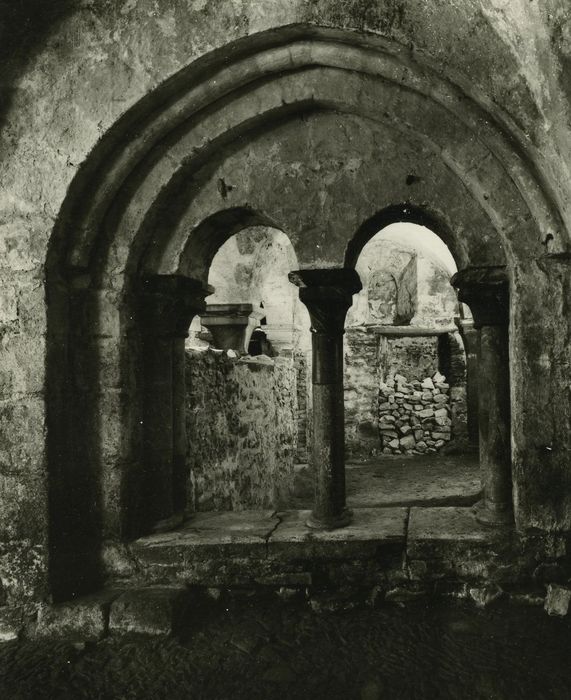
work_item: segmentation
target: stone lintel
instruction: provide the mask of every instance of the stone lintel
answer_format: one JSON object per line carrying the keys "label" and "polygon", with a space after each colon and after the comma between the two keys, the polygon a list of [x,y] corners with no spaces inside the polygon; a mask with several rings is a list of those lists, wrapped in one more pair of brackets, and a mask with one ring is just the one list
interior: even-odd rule
{"label": "stone lintel", "polygon": [[484,326],[500,326],[507,325],[509,321],[509,281],[505,266],[490,266],[488,267],[470,267],[456,273],[451,279],[451,284],[458,292],[459,301],[468,305],[472,313],[475,329]]}

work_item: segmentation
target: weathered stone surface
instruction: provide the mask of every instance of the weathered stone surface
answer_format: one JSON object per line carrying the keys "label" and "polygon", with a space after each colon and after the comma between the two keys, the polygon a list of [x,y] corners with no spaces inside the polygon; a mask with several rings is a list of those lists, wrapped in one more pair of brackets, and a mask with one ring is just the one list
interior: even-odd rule
{"label": "weathered stone surface", "polygon": [[503,590],[499,586],[496,585],[492,586],[487,586],[469,589],[469,596],[479,608],[485,608],[498,601],[504,594]]}
{"label": "weathered stone surface", "polygon": [[547,588],[547,593],[544,606],[547,613],[554,616],[566,616],[569,610],[569,606],[571,602],[571,588],[561,586],[554,584],[550,584]]}
{"label": "weathered stone surface", "polygon": [[3,605],[0,609],[0,643],[8,642],[12,642],[20,638],[34,623],[37,614],[34,605],[22,606],[13,606]]}
{"label": "weathered stone surface", "polygon": [[172,532],[144,537],[136,541],[131,548],[137,557],[147,562],[167,566],[182,561],[185,557],[203,559],[210,557],[225,557],[239,554],[243,557],[253,557],[264,556],[268,537],[280,523],[280,519],[274,511],[236,511],[226,512],[197,513],[183,528]]}
{"label": "weathered stone surface", "polygon": [[34,635],[39,638],[90,640],[97,640],[103,637],[107,630],[109,612],[112,602],[122,594],[122,590],[113,590],[83,597],[76,601],[51,606],[45,605],[40,607]]}
{"label": "weathered stone surface", "polygon": [[493,547],[498,535],[477,522],[470,508],[462,508],[445,507],[441,508],[411,508],[407,541],[407,556],[410,563],[420,561],[426,562],[426,571],[422,574],[423,579],[450,577],[476,581],[493,579]]}
{"label": "weathered stone surface", "polygon": [[411,449],[415,446],[416,442],[415,441],[414,436],[409,435],[405,435],[404,437],[399,440],[399,441],[401,448],[407,449]]}
{"label": "weathered stone surface", "polygon": [[357,607],[360,601],[349,593],[338,592],[334,593],[320,594],[311,597],[309,602],[312,610],[318,613],[349,611]]}
{"label": "weathered stone surface", "polygon": [[280,513],[281,523],[271,535],[269,540],[268,557],[281,559],[288,558],[293,560],[322,558],[327,559],[345,559],[350,550],[350,558],[358,559],[370,557],[384,545],[396,545],[400,546],[404,543],[406,508],[387,508],[381,509],[359,508],[354,511],[352,523],[344,528],[328,531],[313,531],[305,526],[309,515],[309,511],[293,511]]}
{"label": "weathered stone surface", "polygon": [[472,542],[487,543],[493,540],[493,533],[477,522],[470,508],[443,507],[445,508],[411,508],[409,527],[409,547],[415,547],[418,543],[419,547],[424,542]]}
{"label": "weathered stone surface", "polygon": [[109,617],[109,631],[113,634],[137,634],[166,636],[172,634],[176,629],[177,624],[189,603],[189,592],[183,587],[158,586],[128,591],[124,593],[112,602]]}
{"label": "weathered stone surface", "polygon": [[189,447],[187,459],[188,467],[193,475],[195,507],[199,510],[241,509],[276,506],[288,502],[293,486],[293,471],[296,452],[297,420],[296,408],[297,400],[295,367],[293,361],[260,365],[260,371],[252,372],[250,359],[245,362],[207,351],[203,352],[189,351],[187,355],[187,428]]}

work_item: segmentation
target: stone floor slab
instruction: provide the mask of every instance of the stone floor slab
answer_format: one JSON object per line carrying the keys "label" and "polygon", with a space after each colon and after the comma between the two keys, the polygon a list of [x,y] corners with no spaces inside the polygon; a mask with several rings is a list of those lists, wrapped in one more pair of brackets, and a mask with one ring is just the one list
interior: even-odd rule
{"label": "stone floor slab", "polygon": [[412,507],[410,511],[410,517],[408,529],[408,544],[423,541],[478,542],[488,542],[492,540],[493,532],[490,528],[478,523],[470,507]]}
{"label": "stone floor slab", "polygon": [[181,527],[171,532],[151,535],[141,538],[134,543],[133,550],[147,559],[157,560],[161,553],[167,553],[174,558],[177,554],[194,552],[206,556],[216,556],[219,550],[223,550],[226,555],[235,552],[243,556],[259,556],[264,554],[267,538],[280,522],[274,511],[265,511],[243,511],[198,513]]}
{"label": "stone floor slab", "polygon": [[413,579],[424,580],[451,578],[466,581],[491,580],[507,580],[511,577],[517,576],[516,569],[509,565],[509,556],[498,557],[498,549],[508,551],[511,538],[503,533],[478,523],[471,508],[411,508],[407,541],[407,561],[410,574]]}
{"label": "stone floor slab", "polygon": [[310,510],[301,510],[283,511],[278,514],[281,521],[269,538],[271,544],[279,542],[295,542],[318,541],[323,542],[384,541],[404,538],[407,513],[407,507],[398,508],[359,508],[354,510],[352,522],[348,526],[332,530],[318,530],[309,528],[306,524],[310,514]]}
{"label": "stone floor slab", "polygon": [[361,508],[355,509],[352,523],[345,527],[328,531],[322,531],[309,528],[306,524],[310,514],[309,510],[279,512],[281,522],[269,538],[268,553],[269,558],[301,558],[310,560],[317,558],[367,558],[374,557],[378,549],[388,545],[404,545],[407,514],[407,508],[386,508],[382,509]]}
{"label": "stone floor slab", "polygon": [[197,513],[180,528],[172,532],[150,536],[144,539],[150,544],[169,542],[175,539],[189,545],[236,543],[248,544],[266,540],[279,521],[274,510],[248,510],[244,511],[230,511]]}

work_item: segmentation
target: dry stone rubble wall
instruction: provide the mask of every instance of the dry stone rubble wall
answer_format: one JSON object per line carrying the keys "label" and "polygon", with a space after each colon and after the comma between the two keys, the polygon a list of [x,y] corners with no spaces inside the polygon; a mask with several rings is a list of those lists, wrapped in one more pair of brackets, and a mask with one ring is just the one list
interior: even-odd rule
{"label": "dry stone rubble wall", "polygon": [[451,429],[449,385],[442,374],[436,372],[433,376],[410,382],[402,374],[396,374],[380,384],[378,409],[379,413],[379,431],[384,454],[407,454],[434,453],[445,447],[451,440]]}

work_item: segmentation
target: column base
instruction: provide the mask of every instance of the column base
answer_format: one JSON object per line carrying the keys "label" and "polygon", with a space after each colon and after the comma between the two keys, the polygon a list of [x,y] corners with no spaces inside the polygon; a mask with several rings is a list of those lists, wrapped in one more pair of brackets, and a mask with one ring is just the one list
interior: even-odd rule
{"label": "column base", "polygon": [[499,506],[495,504],[491,506],[482,499],[473,506],[472,511],[475,515],[477,521],[482,524],[492,526],[508,526],[513,524],[514,520],[512,507],[506,506]]}
{"label": "column base", "polygon": [[306,522],[307,527],[318,530],[332,530],[344,527],[350,524],[353,519],[353,510],[346,508],[337,516],[330,516],[324,518],[317,516],[313,511]]}

